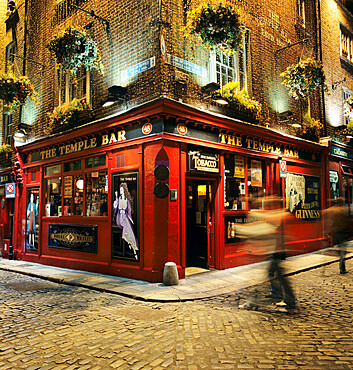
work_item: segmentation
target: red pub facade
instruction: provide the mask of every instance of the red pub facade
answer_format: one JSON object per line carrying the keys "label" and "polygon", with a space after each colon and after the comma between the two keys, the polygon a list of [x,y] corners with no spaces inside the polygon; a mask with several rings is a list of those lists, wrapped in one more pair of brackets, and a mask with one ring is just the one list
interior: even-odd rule
{"label": "red pub facade", "polygon": [[267,195],[282,195],[283,206],[294,215],[284,231],[295,235],[294,239],[285,244],[285,249],[291,254],[309,252],[323,247],[325,241],[321,211],[325,200],[327,148],[248,123],[197,109],[169,99],[158,99],[140,107],[108,119],[94,122],[73,131],[35,141],[18,148],[23,163],[24,177],[19,203],[18,221],[16,225],[15,258],[51,265],[115,275],[157,282],[162,280],[164,264],[169,261],[177,263],[180,278],[185,277],[185,267],[194,267],[223,269],[261,260],[264,253],[261,245],[250,245],[237,237],[234,225],[245,222],[249,210],[266,208],[262,201]]}

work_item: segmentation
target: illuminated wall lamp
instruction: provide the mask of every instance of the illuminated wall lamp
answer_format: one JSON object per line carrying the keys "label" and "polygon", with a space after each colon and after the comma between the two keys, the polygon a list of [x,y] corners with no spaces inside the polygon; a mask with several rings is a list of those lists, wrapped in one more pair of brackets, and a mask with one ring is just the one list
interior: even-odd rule
{"label": "illuminated wall lamp", "polygon": [[124,101],[126,104],[126,97],[127,91],[126,87],[118,86],[112,86],[108,88],[108,94],[109,92],[108,98],[101,102],[101,106],[104,107],[108,107],[119,101]]}
{"label": "illuminated wall lamp", "polygon": [[76,186],[79,190],[83,190],[84,186],[84,182],[83,179],[79,179],[78,181],[77,179]]}
{"label": "illuminated wall lamp", "polygon": [[220,89],[220,85],[218,83],[212,82],[202,87],[202,92],[208,94],[208,95],[203,98],[204,100],[209,99],[213,102],[222,105],[228,105],[229,101],[225,98],[221,96],[221,94],[217,91]]}
{"label": "illuminated wall lamp", "polygon": [[291,126],[294,128],[300,128],[303,126],[299,123],[293,123]]}

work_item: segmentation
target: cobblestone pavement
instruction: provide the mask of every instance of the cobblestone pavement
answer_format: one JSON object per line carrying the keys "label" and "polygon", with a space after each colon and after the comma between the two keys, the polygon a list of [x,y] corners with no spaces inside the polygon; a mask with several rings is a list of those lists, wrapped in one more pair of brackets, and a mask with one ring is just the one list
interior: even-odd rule
{"label": "cobblestone pavement", "polygon": [[[76,287],[62,285],[14,273],[0,271],[0,369],[173,369],[353,369],[353,290],[352,285],[353,263],[351,259],[347,263],[348,275],[339,275],[337,263],[290,277],[297,296],[298,308],[289,313],[279,312],[271,299],[265,297],[269,290],[269,284],[249,288],[242,291],[200,301],[177,303],[161,303],[141,302],[119,296]],[[261,305],[255,310],[238,309],[239,304],[252,300]]]}

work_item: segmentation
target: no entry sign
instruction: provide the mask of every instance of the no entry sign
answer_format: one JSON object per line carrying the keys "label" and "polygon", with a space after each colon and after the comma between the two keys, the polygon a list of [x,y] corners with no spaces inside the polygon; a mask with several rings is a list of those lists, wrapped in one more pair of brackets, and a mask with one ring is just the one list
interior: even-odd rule
{"label": "no entry sign", "polygon": [[5,186],[5,198],[15,198],[16,190],[16,184],[14,183],[6,183]]}
{"label": "no entry sign", "polygon": [[282,178],[286,178],[287,176],[287,165],[286,161],[282,160],[279,160],[280,173],[280,177]]}

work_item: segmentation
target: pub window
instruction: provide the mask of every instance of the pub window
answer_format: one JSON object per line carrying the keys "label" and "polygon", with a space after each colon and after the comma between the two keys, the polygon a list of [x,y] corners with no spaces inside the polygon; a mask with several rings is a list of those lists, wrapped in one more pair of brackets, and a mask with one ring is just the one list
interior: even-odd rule
{"label": "pub window", "polygon": [[61,187],[61,177],[57,178],[49,179],[46,180],[46,202],[45,215],[48,216],[61,216],[62,214],[62,206],[61,202],[62,198]]}
{"label": "pub window", "polygon": [[238,52],[231,55],[221,52],[223,51],[218,50],[215,52],[210,53],[210,77],[211,81],[216,82],[222,87],[229,82],[239,82],[240,89],[247,88],[247,57],[248,51],[249,33],[247,32],[243,37],[243,48],[238,51]]}
{"label": "pub window", "polygon": [[106,170],[98,172],[92,172],[86,175],[86,207],[85,216],[107,216],[108,208],[107,202],[108,200],[107,172]]}
{"label": "pub window", "polygon": [[242,156],[226,154],[225,159],[225,209],[235,210],[239,210],[246,209],[245,192],[245,158]]}
{"label": "pub window", "polygon": [[45,171],[45,175],[53,175],[60,174],[61,170],[61,165],[55,165],[47,167],[46,167]]}
{"label": "pub window", "polygon": [[105,166],[106,162],[106,157],[105,155],[101,155],[99,156],[91,157],[86,159],[85,162],[85,168],[89,168],[87,169],[98,167]]}
{"label": "pub window", "polygon": [[[87,158],[85,161],[80,160],[76,160],[57,165],[49,166],[45,168],[46,184],[46,193],[45,200],[46,204],[45,213],[46,217],[53,216],[85,216],[89,217],[98,216],[108,216],[108,173],[106,169],[94,170],[92,168],[104,166],[106,162],[106,155]],[[85,164],[85,169],[80,168]]]}
{"label": "pub window", "polygon": [[81,170],[81,160],[77,160],[73,161],[64,163],[64,172],[67,172]]}
{"label": "pub window", "polygon": [[248,158],[248,174],[247,178],[248,188],[248,205],[249,209],[264,209],[262,202],[266,194],[266,184],[265,169],[265,165],[264,161],[256,159]]}

